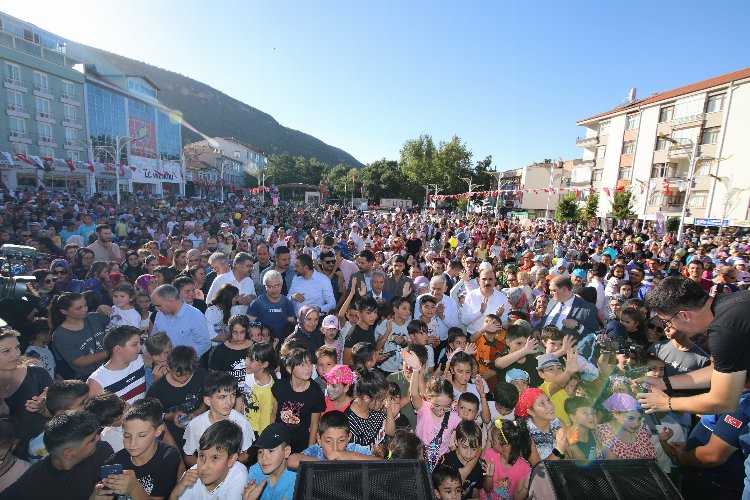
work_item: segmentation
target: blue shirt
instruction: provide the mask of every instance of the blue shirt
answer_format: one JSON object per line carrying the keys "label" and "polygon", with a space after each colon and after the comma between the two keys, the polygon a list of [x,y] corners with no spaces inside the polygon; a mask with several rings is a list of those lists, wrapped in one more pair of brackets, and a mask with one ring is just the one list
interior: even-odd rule
{"label": "blue shirt", "polygon": [[264,325],[270,327],[276,337],[283,340],[283,331],[290,317],[295,318],[295,313],[292,301],[283,295],[280,296],[280,301],[275,303],[268,299],[267,295],[264,294],[257,297],[248,307],[247,314],[255,318]]}
{"label": "blue shirt", "polygon": [[[316,444],[300,452],[304,455],[321,460],[327,460],[320,445]],[[373,454],[370,449],[361,445],[353,443],[348,443],[344,451],[350,452],[354,452],[369,456]]]}
{"label": "blue shirt", "polygon": [[197,309],[183,302],[182,305],[175,315],[169,315],[159,311],[156,316],[154,323],[153,332],[157,332],[164,331],[170,339],[173,346],[190,346],[194,348],[199,358],[211,348],[211,337],[209,333],[205,316]]}
{"label": "blue shirt", "polygon": [[[296,478],[296,473],[287,469],[282,474],[274,485],[270,485],[270,480],[267,480],[259,500],[280,500],[285,499],[289,500],[293,498],[294,494]],[[249,481],[255,480],[258,485],[264,478],[268,479],[268,476],[263,473],[258,463],[250,467],[248,474]]]}

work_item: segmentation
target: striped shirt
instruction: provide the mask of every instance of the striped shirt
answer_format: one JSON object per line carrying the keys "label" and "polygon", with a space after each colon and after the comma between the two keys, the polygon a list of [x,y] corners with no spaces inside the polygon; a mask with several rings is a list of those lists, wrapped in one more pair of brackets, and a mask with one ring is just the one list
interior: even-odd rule
{"label": "striped shirt", "polygon": [[142,357],[138,356],[129,366],[121,370],[110,370],[104,365],[101,366],[88,378],[97,382],[103,389],[114,393],[129,404],[145,397],[146,388],[144,363]]}

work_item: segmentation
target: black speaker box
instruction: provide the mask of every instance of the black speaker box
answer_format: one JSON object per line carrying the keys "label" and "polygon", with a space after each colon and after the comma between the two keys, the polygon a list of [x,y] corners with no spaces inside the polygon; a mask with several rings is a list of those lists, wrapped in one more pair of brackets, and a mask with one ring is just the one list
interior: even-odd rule
{"label": "black speaker box", "polygon": [[602,460],[593,462],[572,460],[542,461],[532,470],[529,491],[529,500],[577,500],[581,499],[604,500],[679,500],[683,498],[655,460],[634,460]]}
{"label": "black speaker box", "polygon": [[422,500],[430,500],[434,498],[430,474],[425,461],[417,460],[376,460],[374,461],[335,461],[301,462],[297,473],[294,500],[395,500],[399,499]]}

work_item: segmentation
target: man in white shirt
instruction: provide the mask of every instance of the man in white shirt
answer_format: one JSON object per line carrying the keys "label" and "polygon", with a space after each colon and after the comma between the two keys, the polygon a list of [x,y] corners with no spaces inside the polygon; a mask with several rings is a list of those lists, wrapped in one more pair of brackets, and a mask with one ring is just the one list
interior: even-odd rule
{"label": "man in white shirt", "polygon": [[309,255],[303,254],[298,256],[294,263],[294,268],[297,275],[293,278],[291,286],[287,297],[293,301],[296,314],[305,305],[319,307],[321,314],[327,313],[335,308],[336,304],[331,283],[331,281],[324,275],[314,270],[312,259]]}
{"label": "man in white shirt", "polygon": [[608,269],[605,264],[598,263],[594,265],[593,274],[589,286],[596,289],[597,295],[596,305],[599,318],[603,323],[604,319],[604,312],[606,311],[607,301],[605,293],[606,283],[605,279]]}
{"label": "man in white shirt", "polygon": [[231,314],[244,314],[247,310],[247,306],[256,298],[254,282],[250,276],[253,264],[252,258],[249,253],[240,252],[235,256],[234,263],[234,268],[230,271],[219,275],[214,279],[206,296],[206,303],[210,304],[217,294],[222,285],[229,283],[237,287],[240,293],[237,299],[237,304],[232,307]]}
{"label": "man in white shirt", "polygon": [[445,342],[448,337],[448,328],[461,326],[459,322],[457,303],[449,296],[445,294],[447,287],[445,276],[441,274],[432,278],[429,284],[430,294],[436,299],[437,303],[436,317],[439,319],[439,329],[438,331],[441,342]]}
{"label": "man in white shirt", "polygon": [[[472,335],[480,330],[483,326],[485,317],[489,314],[493,313],[501,316],[503,323],[507,323],[510,306],[507,296],[501,291],[495,289],[496,278],[493,270],[491,268],[480,271],[479,280],[480,285],[478,289],[472,290],[467,293],[461,311],[461,315],[463,323],[466,327],[467,332]],[[477,339],[471,339],[472,342]]]}
{"label": "man in white shirt", "polygon": [[350,226],[351,230],[349,236],[349,240],[353,241],[357,248],[357,252],[362,252],[364,249],[364,241],[359,233],[361,227],[356,223],[352,223]]}

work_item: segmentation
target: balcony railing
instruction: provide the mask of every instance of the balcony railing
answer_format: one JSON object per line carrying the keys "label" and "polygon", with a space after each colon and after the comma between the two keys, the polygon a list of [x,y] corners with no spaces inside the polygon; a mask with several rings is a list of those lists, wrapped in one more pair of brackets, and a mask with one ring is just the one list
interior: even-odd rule
{"label": "balcony railing", "polygon": [[13,111],[19,113],[28,113],[27,109],[25,106],[12,104],[8,104],[8,108],[6,108],[10,111]]}
{"label": "balcony railing", "polygon": [[76,101],[78,100],[78,96],[74,93],[61,92],[61,98],[64,99]]}
{"label": "balcony railing", "polygon": [[40,118],[52,120],[54,119],[54,115],[51,112],[47,111],[41,111],[37,110],[36,114],[37,118]]}
{"label": "balcony railing", "polygon": [[683,204],[682,202],[677,202],[679,203],[671,203],[663,205],[660,208],[662,212],[671,213],[677,212],[681,212]]}
{"label": "balcony railing", "polygon": [[9,129],[9,136],[11,139],[14,138],[28,139],[28,135],[26,131],[22,131],[14,129]]}
{"label": "balcony railing", "polygon": [[74,127],[79,125],[79,123],[76,117],[63,117],[62,122],[63,126]]}
{"label": "balcony railing", "polygon": [[677,118],[673,118],[670,123],[673,125],[679,125],[696,121],[702,121],[705,117],[705,113],[697,113],[699,114],[689,115]]}
{"label": "balcony railing", "polygon": [[41,84],[35,84],[34,86],[34,90],[36,91],[45,93],[50,94],[51,90],[49,86],[39,85]]}
{"label": "balcony railing", "polygon": [[584,147],[582,148],[591,147],[597,145],[599,139],[597,135],[592,137],[580,137],[576,139],[576,147]]}
{"label": "balcony railing", "polygon": [[42,135],[40,135],[39,138],[39,142],[47,143],[50,144],[55,143],[55,141],[54,137]]}

